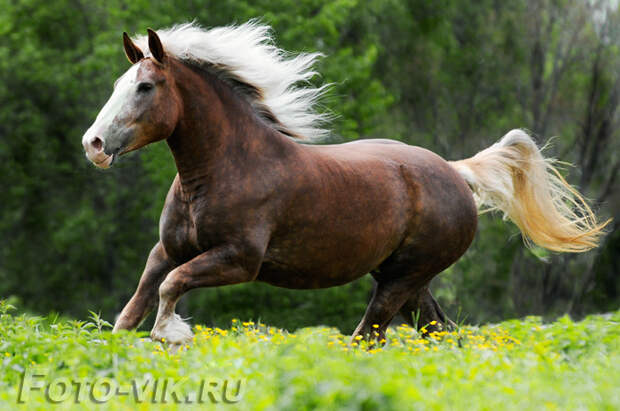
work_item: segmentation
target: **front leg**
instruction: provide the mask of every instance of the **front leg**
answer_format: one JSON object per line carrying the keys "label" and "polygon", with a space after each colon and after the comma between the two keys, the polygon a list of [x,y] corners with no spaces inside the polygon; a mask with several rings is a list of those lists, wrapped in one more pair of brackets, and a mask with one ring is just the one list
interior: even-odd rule
{"label": "front leg", "polygon": [[124,329],[130,330],[138,327],[145,317],[156,305],[158,296],[157,292],[160,285],[164,278],[175,266],[168,258],[164,249],[159,241],[153,248],[150,253],[143,273],[140,279],[139,284],[133,296],[123,309],[116,322],[114,327],[113,332]]}
{"label": "front leg", "polygon": [[215,248],[201,254],[170,272],[159,288],[159,304],[157,316],[151,335],[152,340],[164,341],[174,344],[183,344],[189,342],[193,336],[191,329],[175,312],[175,307],[180,297],[189,290],[200,287],[208,287],[237,284],[254,280],[258,273],[264,251],[259,251],[254,247],[237,247],[228,245]]}

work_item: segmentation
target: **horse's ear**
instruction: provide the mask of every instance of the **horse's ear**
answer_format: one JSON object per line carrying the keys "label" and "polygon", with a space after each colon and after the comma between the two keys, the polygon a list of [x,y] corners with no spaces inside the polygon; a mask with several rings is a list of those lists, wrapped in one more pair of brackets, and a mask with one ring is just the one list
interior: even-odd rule
{"label": "horse's ear", "polygon": [[128,59],[132,64],[134,64],[141,60],[144,56],[142,51],[135,45],[126,32],[123,32],[123,40],[125,52]]}
{"label": "horse's ear", "polygon": [[160,39],[156,32],[149,28],[147,29],[148,35],[148,42],[150,51],[152,55],[158,62],[163,63],[165,57],[165,53]]}

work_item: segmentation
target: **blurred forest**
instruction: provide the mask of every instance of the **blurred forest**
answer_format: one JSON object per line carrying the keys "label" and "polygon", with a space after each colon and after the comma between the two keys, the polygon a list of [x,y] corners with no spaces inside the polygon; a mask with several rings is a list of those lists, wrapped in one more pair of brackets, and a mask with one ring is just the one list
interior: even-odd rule
{"label": "blurred forest", "polygon": [[[129,67],[122,49],[121,32],[144,33],[147,27],[159,28],[194,19],[206,27],[242,22],[256,17],[273,26],[278,45],[290,51],[322,51],[319,81],[336,83],[322,105],[336,114],[330,143],[370,137],[392,138],[425,147],[451,160],[468,157],[492,144],[512,128],[528,128],[540,144],[552,141],[545,153],[576,165],[563,168],[568,180],[590,199],[601,219],[614,217],[601,248],[582,255],[559,255],[539,249],[526,250],[516,227],[489,213],[481,216],[476,242],[460,261],[434,280],[433,291],[448,314],[455,320],[476,323],[534,314],[552,317],[565,312],[578,317],[590,312],[617,309],[620,305],[620,141],[618,129],[620,121],[620,16],[616,1],[516,0],[435,0],[269,0],[183,1],[131,0],[0,0],[0,298],[12,298],[23,308],[39,313],[54,311],[84,319],[92,309],[112,320],[132,295],[150,249],[158,237],[158,217],[176,169],[165,143],[156,144],[121,159],[110,171],[98,171],[84,158],[81,137],[111,93],[113,81]],[[362,316],[372,282],[368,276],[348,286],[316,291],[292,291],[259,284],[195,290],[181,300],[178,311],[196,321],[223,325],[233,317],[257,319],[287,328],[326,324],[350,333]]]}

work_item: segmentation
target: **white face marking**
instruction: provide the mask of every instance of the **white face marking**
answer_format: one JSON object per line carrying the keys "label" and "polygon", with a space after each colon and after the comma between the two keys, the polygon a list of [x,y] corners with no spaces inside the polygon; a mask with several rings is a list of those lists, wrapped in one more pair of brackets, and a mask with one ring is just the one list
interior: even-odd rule
{"label": "white face marking", "polygon": [[[117,80],[115,88],[111,96],[99,113],[95,121],[85,134],[83,140],[94,138],[94,133],[105,133],[111,126],[114,120],[123,110],[128,102],[131,101],[131,95],[135,90],[135,85],[137,82],[137,73],[139,64],[135,64]],[[105,139],[105,135],[96,136]]]}
{"label": "white face marking", "polygon": [[136,92],[137,74],[139,65],[135,64],[117,80],[113,93],[98,115],[95,121],[83,136],[82,142],[87,158],[98,167],[103,168],[109,168],[115,156],[106,154],[104,148],[106,144],[106,139],[115,133],[114,127],[125,126],[121,124],[114,124],[114,120],[125,111],[131,109],[131,105],[134,100],[131,95]]}
{"label": "white face marking", "polygon": [[138,65],[133,65],[129,70],[118,79],[116,86],[110,98],[101,110],[96,119],[95,124],[96,126],[98,124],[103,127],[107,127],[122,110],[124,104],[130,100],[129,98],[134,89],[136,82],[138,67]]}

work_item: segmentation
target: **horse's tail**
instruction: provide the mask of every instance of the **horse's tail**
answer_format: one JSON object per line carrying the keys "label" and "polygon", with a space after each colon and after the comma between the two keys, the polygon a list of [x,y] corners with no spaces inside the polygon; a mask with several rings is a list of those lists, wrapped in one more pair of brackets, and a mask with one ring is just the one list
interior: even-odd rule
{"label": "horse's tail", "polygon": [[547,249],[562,252],[584,252],[597,246],[604,233],[603,229],[611,220],[599,224],[595,215],[579,192],[569,185],[553,165],[556,160],[544,158],[536,144],[526,132],[521,130],[512,130],[498,142],[470,158],[450,163],[471,187],[478,206],[488,209],[499,209],[520,228],[528,245],[532,242]]}

